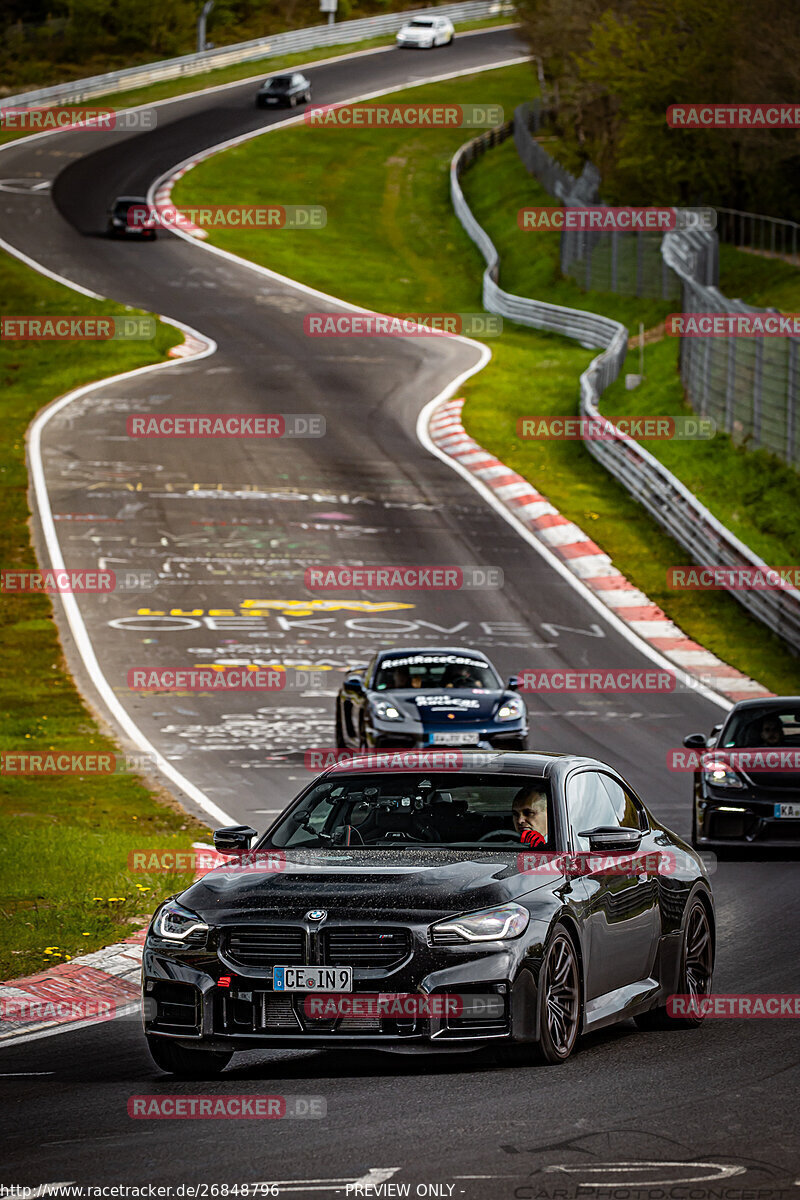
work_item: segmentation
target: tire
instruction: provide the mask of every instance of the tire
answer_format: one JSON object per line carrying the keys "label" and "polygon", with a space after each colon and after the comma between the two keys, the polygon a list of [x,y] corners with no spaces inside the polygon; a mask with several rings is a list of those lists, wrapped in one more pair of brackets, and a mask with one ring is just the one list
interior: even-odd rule
{"label": "tire", "polygon": [[540,1038],[535,1048],[535,1057],[549,1065],[565,1062],[574,1049],[580,1034],[581,1024],[581,990],[580,967],[577,952],[572,938],[564,926],[559,924],[555,928],[546,950],[539,974],[539,987],[538,994]]}
{"label": "tire", "polygon": [[306,92],[305,97],[305,102],[306,104],[311,103],[311,93],[310,89]]}
{"label": "tire", "polygon": [[[710,921],[706,907],[697,896],[690,904],[686,917],[681,953],[681,963],[677,994],[697,996],[708,995],[711,991],[713,972],[713,946]],[[704,1017],[699,1016],[675,1018],[669,1015],[666,1005],[659,1006],[635,1017],[635,1022],[639,1028],[645,1031],[694,1028],[702,1024]]]}
{"label": "tire", "polygon": [[293,95],[290,98],[289,104],[292,109],[296,108],[297,104],[297,97]]}
{"label": "tire", "polygon": [[184,1048],[169,1040],[157,1037],[147,1036],[148,1049],[155,1064],[163,1071],[187,1079],[208,1079],[218,1077],[233,1057],[233,1052],[217,1052],[192,1048]]}
{"label": "tire", "polygon": [[341,713],[339,704],[337,702],[335,722],[335,745],[336,749],[347,749],[342,727]]}

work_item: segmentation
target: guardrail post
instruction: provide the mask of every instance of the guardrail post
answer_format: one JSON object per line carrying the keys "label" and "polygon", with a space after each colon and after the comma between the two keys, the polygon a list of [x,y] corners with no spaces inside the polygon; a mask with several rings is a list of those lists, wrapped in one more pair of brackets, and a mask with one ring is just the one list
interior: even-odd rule
{"label": "guardrail post", "polygon": [[727,342],[726,387],[724,425],[726,433],[733,434],[735,396],[736,392],[735,384],[736,380],[736,339],[728,337]]}
{"label": "guardrail post", "polygon": [[795,451],[795,432],[797,387],[798,377],[797,372],[798,342],[794,339],[790,339],[788,349],[787,380],[786,409],[786,461],[791,465],[795,465],[796,456]]}
{"label": "guardrail post", "polygon": [[753,387],[752,427],[754,444],[760,446],[761,442],[762,396],[764,344],[763,338],[756,338],[754,347],[755,353]]}

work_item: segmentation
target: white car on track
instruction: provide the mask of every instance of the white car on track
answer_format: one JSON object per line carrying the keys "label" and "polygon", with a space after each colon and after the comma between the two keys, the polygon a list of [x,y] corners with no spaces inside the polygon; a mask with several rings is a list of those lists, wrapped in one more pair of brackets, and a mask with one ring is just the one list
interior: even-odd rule
{"label": "white car on track", "polygon": [[396,43],[398,47],[432,48],[437,45],[450,44],[454,38],[454,25],[447,17],[430,15],[416,17],[401,27],[396,36]]}

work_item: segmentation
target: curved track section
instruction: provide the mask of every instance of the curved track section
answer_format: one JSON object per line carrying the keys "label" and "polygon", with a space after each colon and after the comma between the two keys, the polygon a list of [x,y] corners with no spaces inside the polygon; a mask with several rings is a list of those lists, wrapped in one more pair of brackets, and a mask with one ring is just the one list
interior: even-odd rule
{"label": "curved track section", "polygon": [[[174,768],[234,818],[262,828],[304,781],[303,749],[332,741],[332,696],[341,668],[387,643],[456,640],[481,646],[507,675],[523,667],[644,667],[649,663],[453,471],[421,447],[414,432],[420,409],[480,365],[481,349],[469,343],[421,340],[308,343],[301,320],[309,307],[337,307],[286,280],[167,235],[152,245],[111,244],[98,236],[109,199],[122,192],[144,193],[155,178],[203,148],[271,121],[252,107],[252,83],[162,104],[156,132],[122,139],[85,131],[29,140],[0,151],[0,175],[53,183],[53,190],[1,195],[7,242],[46,268],[98,293],[167,314],[215,341],[216,355],[104,384],[54,413],[41,432],[42,462],[59,542],[67,566],[131,566],[156,570],[159,585],[149,594],[78,599],[100,669],[136,726]],[[798,1159],[790,1113],[791,1022],[711,1023],[698,1032],[641,1035],[630,1025],[594,1036],[567,1067],[543,1072],[498,1068],[483,1059],[440,1063],[303,1053],[244,1058],[221,1082],[191,1088],[154,1076],[135,1021],[120,1021],[5,1050],[0,1071],[15,1100],[5,1119],[9,1177],[37,1184],[55,1180],[147,1182],[306,1180],[294,1192],[332,1195],[349,1180],[442,1185],[444,1196],[554,1195],[554,1174],[567,1190],[598,1182],[587,1163],[628,1184],[621,1162],[645,1162],[657,1184],[717,1177],[760,1186],[791,1185]],[[689,782],[665,771],[665,752],[687,732],[711,727],[720,709],[708,700],[684,694],[649,697],[555,697],[531,701],[533,741],[552,749],[585,748],[625,772],[663,819],[685,836],[689,825]],[[775,862],[763,888],[764,863],[730,863],[715,875],[720,921],[719,990],[788,992],[795,986],[797,892],[793,864]],[[302,579],[305,566],[354,560],[500,566],[506,575],[503,590],[399,596],[388,611],[310,607]],[[125,1113],[129,1095],[177,1090],[324,1093],[329,1107],[325,1122],[282,1122],[280,1143],[254,1121],[218,1133],[201,1124],[134,1126]],[[185,666],[222,661],[305,663],[332,668],[329,694],[138,698],[125,690],[130,666]],[[311,68],[316,102],[326,103],[444,73],[505,61],[521,53],[512,32],[461,37],[435,57],[382,51]],[[134,441],[124,435],[129,412],[320,413],[327,421],[326,438],[272,444]],[[76,674],[99,709],[107,711],[69,643]],[[28,1137],[34,1121],[44,1135],[34,1161]]]}

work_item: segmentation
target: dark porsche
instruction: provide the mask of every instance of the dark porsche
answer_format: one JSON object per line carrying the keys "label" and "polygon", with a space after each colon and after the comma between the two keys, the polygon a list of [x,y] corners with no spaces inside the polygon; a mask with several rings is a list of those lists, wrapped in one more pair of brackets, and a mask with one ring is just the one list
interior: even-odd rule
{"label": "dark porsche", "polygon": [[457,746],[518,750],[526,748],[528,729],[527,709],[517,690],[517,678],[513,675],[505,685],[484,654],[458,646],[429,649],[409,648],[378,652],[367,666],[354,668],[346,676],[336,700],[336,744],[339,749],[452,747]]}
{"label": "dark porsche", "polygon": [[713,847],[718,851],[728,847],[755,847],[777,842],[784,847],[800,848],[800,696],[740,701],[730,710],[724,723],[715,727],[708,737],[699,732],[684,737],[684,746],[697,752],[699,769],[695,771],[692,822],[692,842],[697,847]]}
{"label": "dark porsche", "polygon": [[[209,1077],[222,1071],[236,1051],[257,1048],[362,1048],[407,1052],[457,1052],[494,1045],[516,1057],[531,1055],[552,1063],[567,1059],[581,1034],[632,1016],[642,1028],[699,1024],[701,1013],[667,1014],[670,995],[702,997],[711,990],[715,934],[714,910],[709,881],[700,857],[657,821],[625,781],[601,762],[573,755],[444,752],[367,754],[316,778],[250,850],[255,831],[244,826],[216,831],[215,846],[233,858],[157,909],[148,931],[143,958],[144,1025],[151,1056],[162,1069],[186,1077]],[[454,1002],[439,1015],[357,1011],[352,1001],[374,995]],[[539,829],[537,849],[526,847],[526,819]],[[347,1001],[346,1015],[332,1015],[327,1000]]]}

